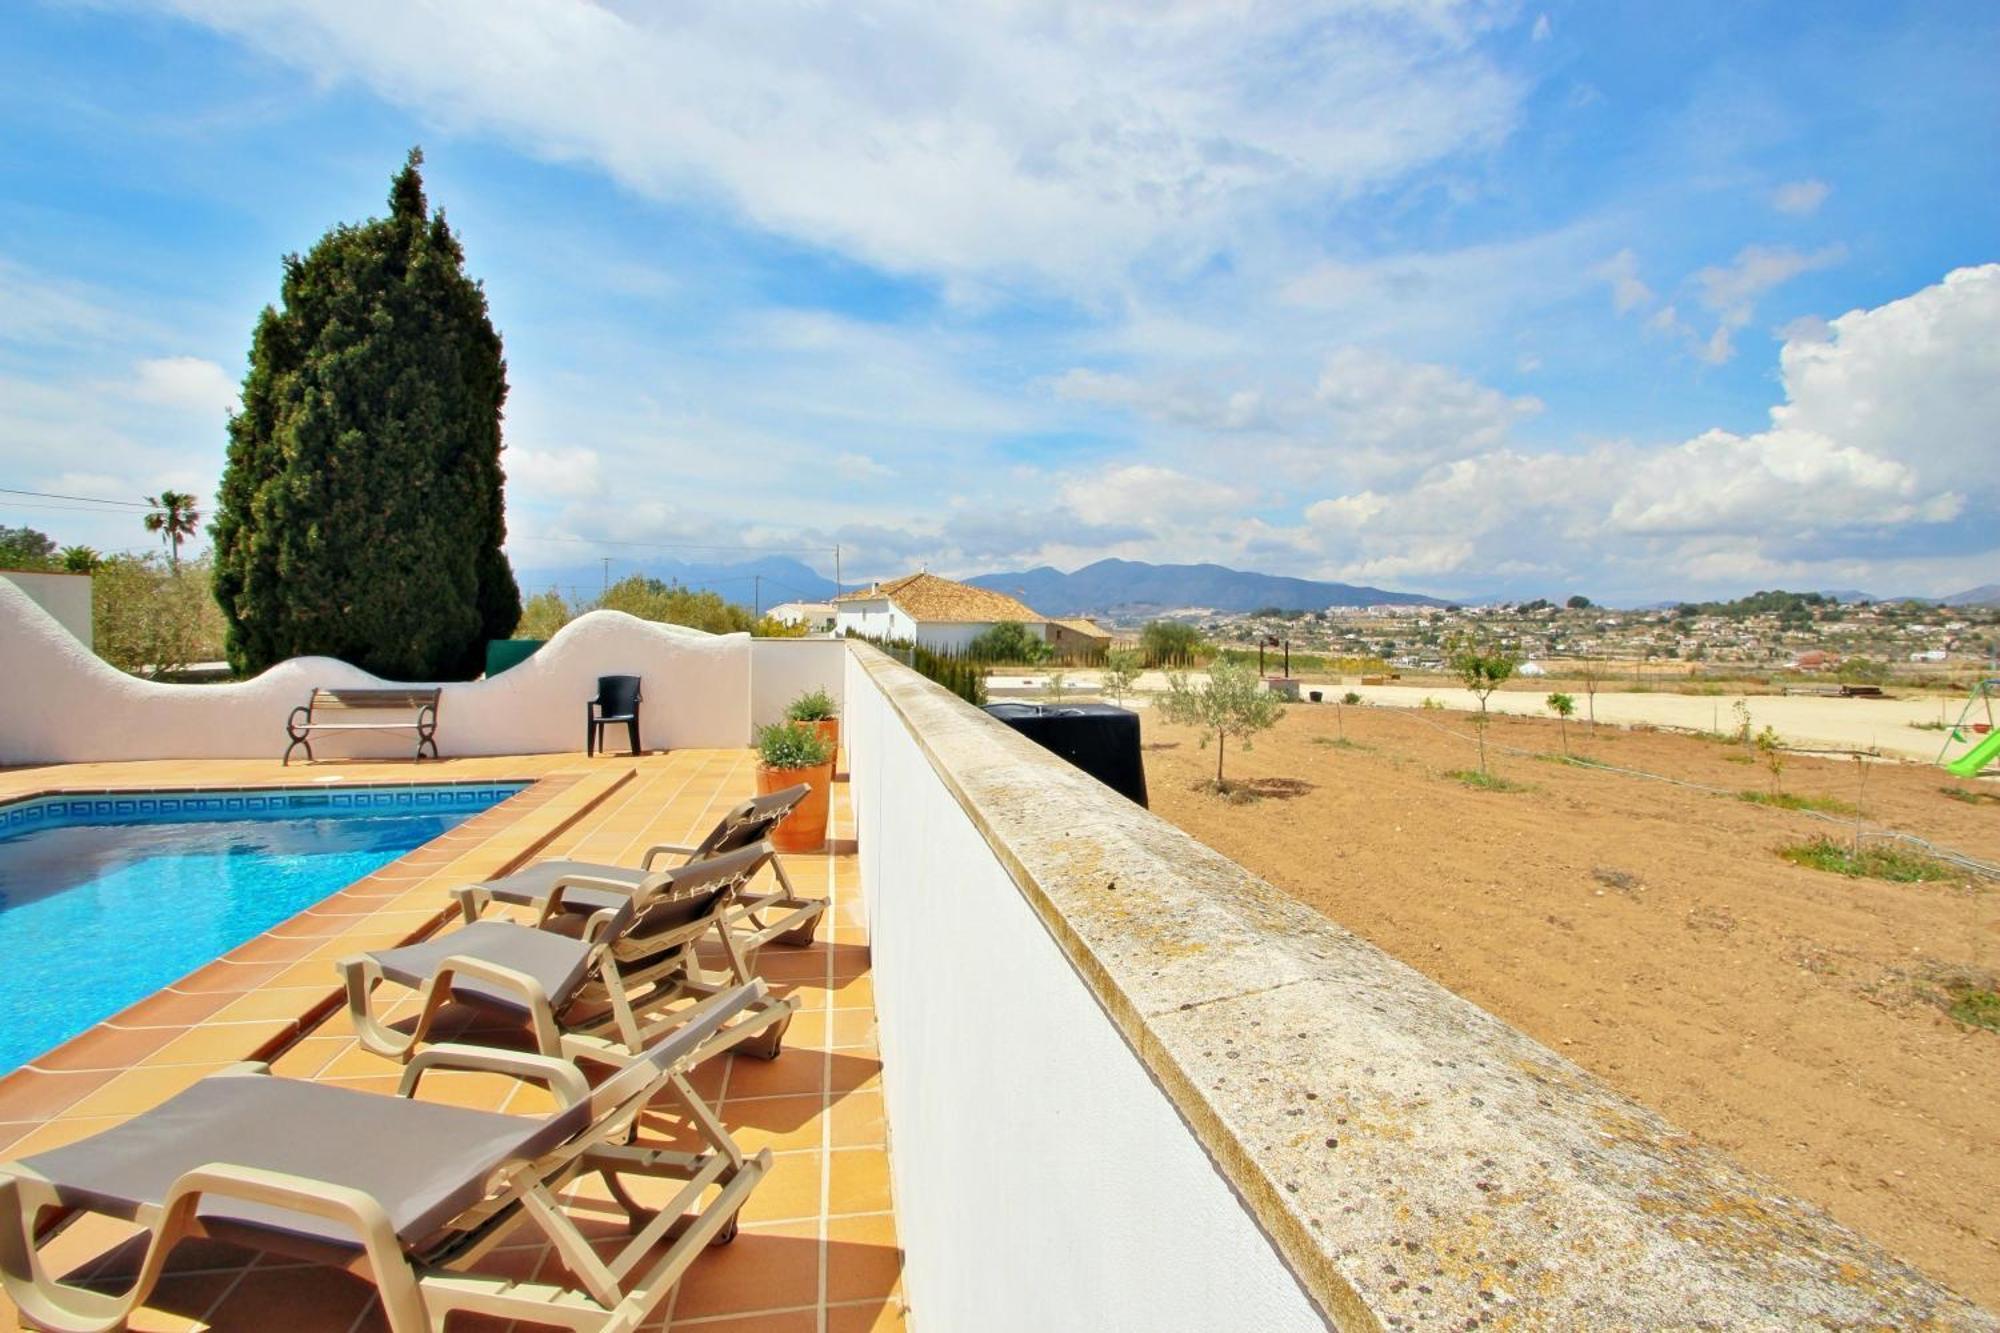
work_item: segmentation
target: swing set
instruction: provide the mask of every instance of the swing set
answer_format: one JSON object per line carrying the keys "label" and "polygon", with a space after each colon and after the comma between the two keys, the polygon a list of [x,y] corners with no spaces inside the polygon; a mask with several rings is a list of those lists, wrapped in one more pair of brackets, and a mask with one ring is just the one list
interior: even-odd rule
{"label": "swing set", "polygon": [[[1996,726],[1995,701],[2000,698],[2000,677],[1983,679],[1974,685],[1956,723],[1949,729],[1937,762],[1949,772],[1960,778],[1974,778],[2000,755],[2000,727]],[[1945,757],[1956,747],[1969,744],[1970,748],[1949,759]],[[1974,720],[1975,712],[1983,712],[1983,720]]]}

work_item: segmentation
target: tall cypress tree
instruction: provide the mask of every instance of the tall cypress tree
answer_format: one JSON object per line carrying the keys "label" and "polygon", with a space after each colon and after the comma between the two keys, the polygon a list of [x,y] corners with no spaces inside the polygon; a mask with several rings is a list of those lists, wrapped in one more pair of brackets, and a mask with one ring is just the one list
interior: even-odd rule
{"label": "tall cypress tree", "polygon": [[478,674],[485,640],[510,635],[520,615],[520,593],[505,555],[501,412],[507,390],[501,340],[490,321],[482,287],[465,273],[463,250],[441,214],[430,215],[420,173],[421,151],[413,149],[391,188],[389,217],[331,229],[307,255],[285,257],[280,305],[263,310],[255,330],[241,412],[231,418],[229,450],[213,526],[215,591],[228,622],[227,654],[238,673],[256,672],[294,655],[327,654],[395,679],[463,678]]}

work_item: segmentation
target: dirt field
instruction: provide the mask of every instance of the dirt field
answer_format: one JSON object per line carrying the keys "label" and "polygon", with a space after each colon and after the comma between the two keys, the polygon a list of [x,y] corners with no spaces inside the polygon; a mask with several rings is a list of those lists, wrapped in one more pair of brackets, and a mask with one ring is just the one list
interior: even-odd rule
{"label": "dirt field", "polygon": [[[1230,749],[1227,773],[1264,793],[1241,805],[1196,788],[1215,766],[1193,731],[1144,717],[1153,809],[1430,976],[1527,1032],[1973,1298],[2000,1309],[2000,1033],[1960,1026],[1926,995],[1941,974],[2000,968],[2000,893],[1990,881],[1907,884],[1848,878],[1783,862],[1773,849],[1833,829],[1807,816],[1657,783],[1496,752],[1493,769],[1529,790],[1478,791],[1444,773],[1474,766],[1475,756],[1464,714],[1346,707],[1347,749],[1335,745],[1334,707],[1299,705],[1248,754]],[[1870,819],[2000,863],[2000,782],[1986,781],[1975,804],[1945,798],[1941,786],[1974,787],[1923,765],[1869,764],[1865,808]],[[1733,790],[1769,788],[1763,768],[1728,760],[1742,749],[1686,736],[1570,726],[1576,753]],[[1793,759],[1782,774],[1785,792],[1855,800],[1853,761]],[[1558,749],[1555,722],[1496,717],[1489,740],[1538,752]]]}

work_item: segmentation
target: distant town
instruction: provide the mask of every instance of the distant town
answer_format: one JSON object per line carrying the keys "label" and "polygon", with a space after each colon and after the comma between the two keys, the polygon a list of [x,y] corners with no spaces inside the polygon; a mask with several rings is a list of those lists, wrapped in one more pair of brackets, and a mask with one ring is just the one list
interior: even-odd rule
{"label": "distant town", "polygon": [[[1218,646],[1378,661],[1396,669],[1441,670],[1452,641],[1470,635],[1545,667],[1581,660],[1621,663],[1637,673],[1726,677],[1796,671],[1859,681],[1950,679],[1993,666],[2000,649],[2000,608],[1911,602],[1847,603],[1825,594],[1775,591],[1724,602],[1687,603],[1658,609],[1617,610],[1596,606],[1584,597],[1467,607],[1391,605],[1222,613],[1196,608],[1175,609],[1163,617],[1190,623]],[[1123,635],[1138,628],[1121,620],[1115,626]]]}

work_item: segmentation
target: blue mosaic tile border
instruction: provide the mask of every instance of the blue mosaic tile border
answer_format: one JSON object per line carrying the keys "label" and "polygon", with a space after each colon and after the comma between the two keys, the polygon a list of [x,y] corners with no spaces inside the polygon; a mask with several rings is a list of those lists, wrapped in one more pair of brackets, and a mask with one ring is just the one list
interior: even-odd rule
{"label": "blue mosaic tile border", "polygon": [[0,805],[0,838],[38,829],[86,824],[126,824],[214,820],[328,817],[359,813],[474,813],[502,802],[527,787],[528,783],[457,783],[447,784],[102,793],[78,793],[37,797]]}

